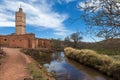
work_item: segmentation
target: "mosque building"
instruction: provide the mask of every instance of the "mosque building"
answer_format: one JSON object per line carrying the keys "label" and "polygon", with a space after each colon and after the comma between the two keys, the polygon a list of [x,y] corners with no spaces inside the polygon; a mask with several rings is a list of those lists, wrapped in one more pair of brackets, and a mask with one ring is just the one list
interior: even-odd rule
{"label": "mosque building", "polygon": [[15,17],[16,33],[8,35],[0,35],[0,45],[7,47],[11,47],[24,48],[51,48],[51,41],[48,39],[37,38],[36,39],[35,34],[31,33],[26,33],[26,15],[23,11],[21,7],[20,7],[18,12],[16,12]]}

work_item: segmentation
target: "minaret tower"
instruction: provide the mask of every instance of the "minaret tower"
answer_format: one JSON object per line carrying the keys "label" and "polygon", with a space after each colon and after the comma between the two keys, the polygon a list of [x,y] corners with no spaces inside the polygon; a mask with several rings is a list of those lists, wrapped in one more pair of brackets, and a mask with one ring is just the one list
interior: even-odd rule
{"label": "minaret tower", "polygon": [[26,34],[26,17],[25,12],[24,14],[22,9],[20,5],[19,11],[17,12],[16,13],[15,19],[16,29],[16,34],[19,35]]}

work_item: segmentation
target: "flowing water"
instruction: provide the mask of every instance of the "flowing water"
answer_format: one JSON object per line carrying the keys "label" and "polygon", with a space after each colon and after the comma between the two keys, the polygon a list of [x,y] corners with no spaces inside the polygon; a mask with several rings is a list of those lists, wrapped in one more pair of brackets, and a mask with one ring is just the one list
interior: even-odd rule
{"label": "flowing water", "polygon": [[51,59],[50,63],[47,63],[43,65],[46,66],[49,72],[53,72],[55,74],[56,80],[113,80],[105,76],[94,70],[80,64],[72,60],[66,58],[64,54],[64,52],[56,52],[58,53],[54,53],[51,55]]}

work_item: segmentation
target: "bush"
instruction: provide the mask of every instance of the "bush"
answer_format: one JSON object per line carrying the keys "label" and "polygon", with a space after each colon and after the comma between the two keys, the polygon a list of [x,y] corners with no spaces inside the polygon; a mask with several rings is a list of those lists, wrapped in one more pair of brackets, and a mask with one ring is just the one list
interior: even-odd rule
{"label": "bush", "polygon": [[50,53],[44,53],[37,49],[22,49],[21,51],[28,55],[29,55],[34,59],[41,64],[43,64],[47,62],[50,63],[48,62],[52,60],[49,59],[52,59],[48,56],[50,56]]}
{"label": "bush", "polygon": [[65,53],[66,56],[75,60],[78,62],[86,65],[96,69],[100,71],[101,72],[113,77],[115,80],[120,80],[120,76],[119,78],[120,74],[120,61],[116,61],[110,57],[106,55],[101,55],[96,53],[95,51],[87,49],[81,49],[81,50],[70,48],[72,47],[68,47],[64,49]]}

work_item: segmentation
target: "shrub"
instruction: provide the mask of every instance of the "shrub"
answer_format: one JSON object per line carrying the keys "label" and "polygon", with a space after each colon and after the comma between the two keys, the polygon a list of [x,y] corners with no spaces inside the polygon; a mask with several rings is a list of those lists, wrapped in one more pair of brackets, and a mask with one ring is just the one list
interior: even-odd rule
{"label": "shrub", "polygon": [[87,49],[81,49],[81,50],[70,48],[72,47],[68,47],[64,49],[65,54],[66,56],[75,60],[78,62],[94,68],[100,71],[101,72],[113,77],[115,80],[120,80],[120,76],[119,78],[120,74],[120,61],[116,61],[110,57],[106,55],[101,55],[96,53],[95,51]]}
{"label": "shrub", "polygon": [[50,60],[51,62],[51,58],[49,57],[50,55],[50,53],[46,53],[39,51],[41,50],[35,49],[22,49],[21,51],[28,55],[30,55],[30,56],[41,64],[43,64],[47,62],[49,63]]}

